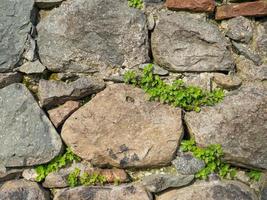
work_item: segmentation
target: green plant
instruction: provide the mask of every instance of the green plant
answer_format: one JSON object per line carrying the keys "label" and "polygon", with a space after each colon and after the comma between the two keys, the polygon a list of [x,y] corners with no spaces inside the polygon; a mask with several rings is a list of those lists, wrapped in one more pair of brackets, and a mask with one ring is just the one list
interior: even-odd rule
{"label": "green plant", "polygon": [[258,181],[260,180],[262,173],[260,171],[256,170],[250,170],[247,174],[251,180]]}
{"label": "green plant", "polygon": [[80,176],[80,181],[82,185],[90,186],[93,185],[103,185],[106,181],[107,183],[106,177],[97,173],[94,173],[91,175],[87,173],[83,173],[81,177]]}
{"label": "green plant", "polygon": [[140,87],[150,96],[150,100],[154,100],[158,101],[172,105],[176,107],[180,107],[188,111],[195,110],[193,111],[199,112],[201,106],[211,106],[223,100],[224,96],[224,93],[222,89],[217,89],[211,92],[205,91],[198,87],[190,86],[186,86],[182,80],[177,80],[170,84],[165,83],[158,75],[154,75],[152,71],[153,71],[153,65],[149,64],[144,68],[143,73],[141,77],[137,77],[135,73],[131,71],[125,72],[124,79],[125,83]]}
{"label": "green plant", "polygon": [[131,8],[132,7],[139,9],[142,9],[143,7],[143,1],[141,0],[128,0],[128,4]]}
{"label": "green plant", "polygon": [[67,148],[66,152],[62,155],[60,155],[55,158],[50,162],[46,164],[37,166],[35,169],[36,173],[37,171],[37,176],[36,180],[37,182],[41,182],[48,174],[52,172],[57,171],[62,168],[71,163],[74,161],[80,161],[80,158],[73,153],[70,148]]}
{"label": "green plant", "polygon": [[188,151],[192,152],[195,157],[204,161],[206,165],[205,167],[195,174],[195,177],[201,179],[207,179],[208,175],[212,173],[218,173],[220,177],[225,177],[228,175],[233,178],[236,174],[236,170],[228,164],[224,163],[221,159],[223,156],[223,151],[221,145],[216,144],[212,144],[207,147],[203,148],[196,146],[196,142],[195,141],[191,139],[192,140],[183,140],[181,143],[181,150],[185,152],[189,152]]}
{"label": "green plant", "polygon": [[68,183],[68,184],[70,187],[74,187],[79,185],[79,180],[80,170],[79,168],[75,168],[75,170],[69,174],[67,179]]}

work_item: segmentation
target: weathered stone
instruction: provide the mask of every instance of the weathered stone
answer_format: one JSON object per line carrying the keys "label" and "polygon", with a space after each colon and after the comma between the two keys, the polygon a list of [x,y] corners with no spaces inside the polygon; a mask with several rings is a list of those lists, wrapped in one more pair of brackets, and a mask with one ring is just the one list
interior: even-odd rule
{"label": "weathered stone", "polygon": [[195,199],[200,200],[235,200],[239,199],[246,200],[256,200],[258,199],[254,192],[247,186],[245,184],[237,182],[238,181],[212,181],[208,182],[202,181],[200,181],[190,186],[179,189],[173,190],[163,193],[157,197],[156,196],[156,200],[191,200]]}
{"label": "weathered stone", "polygon": [[22,179],[20,180],[14,180],[6,182],[1,186],[0,187],[0,200],[46,200],[50,200],[49,193],[41,188],[38,184],[30,181],[27,181]]}
{"label": "weathered stone", "polygon": [[80,107],[80,103],[76,101],[67,101],[67,102],[63,104],[63,105],[53,109],[49,110],[48,109],[48,114],[51,121],[54,125],[57,128],[62,125],[69,116],[73,113]]}
{"label": "weathered stone", "polygon": [[[160,75],[165,76],[163,75],[167,75],[170,73],[168,71],[155,64],[153,64],[153,74]],[[149,63],[145,64],[143,64],[139,66],[140,67],[138,68],[143,70]]]}
{"label": "weathered stone", "polygon": [[26,74],[40,74],[44,72],[46,68],[44,68],[46,67],[42,65],[39,60],[37,60],[33,62],[28,62],[22,65],[22,66],[18,68],[18,72],[19,71]]}
{"label": "weathered stone", "polygon": [[180,174],[175,175],[161,174],[156,174],[154,175],[147,176],[143,179],[141,184],[150,192],[157,193],[169,188],[176,188],[181,187],[187,185],[194,180],[194,175],[178,175]]}
{"label": "weathered stone", "polygon": [[262,63],[261,58],[257,53],[252,51],[249,47],[249,46],[244,44],[238,43],[233,41],[232,43],[233,45],[240,54],[251,60],[257,65],[261,65]]}
{"label": "weathered stone", "polygon": [[235,4],[224,5],[217,7],[216,12],[215,19],[217,20],[226,19],[239,16],[253,16],[257,17],[262,16],[266,16],[267,14],[267,5],[266,1],[256,1],[254,2],[247,2]]}
{"label": "weathered stone", "polygon": [[241,86],[242,82],[242,80],[236,76],[222,74],[220,73],[215,73],[212,80],[221,88],[228,90],[236,89]]}
{"label": "weathered stone", "polygon": [[184,77],[182,79],[187,86],[192,86],[199,87],[205,90],[210,91],[212,88],[211,82],[212,78],[214,75],[214,73],[184,73],[183,75]]}
{"label": "weathered stone", "polygon": [[248,43],[251,39],[253,35],[253,26],[251,20],[248,19],[242,16],[238,16],[240,17],[236,17],[229,20],[224,20],[221,24],[226,33],[225,34],[230,38],[234,40],[243,42]]}
{"label": "weathered stone", "polygon": [[102,169],[94,168],[86,163],[74,163],[69,167],[65,168],[58,170],[60,171],[50,173],[46,177],[44,183],[43,181],[43,186],[47,188],[63,188],[68,186],[68,181],[67,179],[69,174],[75,170],[76,168],[80,169],[80,175],[82,176],[85,172],[89,174],[93,174],[96,173],[105,176],[107,183],[113,183],[117,181],[121,183],[128,182],[128,177],[125,171],[121,169]]}
{"label": "weathered stone", "polygon": [[168,9],[175,10],[183,10],[199,12],[213,12],[215,8],[215,1],[213,0],[185,0],[187,1],[181,0],[167,0],[165,5]]}
{"label": "weathered stone", "polygon": [[259,66],[255,65],[252,61],[247,59],[242,56],[239,56],[236,60],[237,75],[243,80],[246,81],[262,81],[267,80],[267,65],[265,64]]}
{"label": "weathered stone", "polygon": [[64,189],[57,191],[56,196],[55,194],[54,200],[66,200],[70,199],[89,200],[87,199],[94,200],[127,200],[153,200],[152,196],[141,187],[140,186],[128,185],[122,185],[118,186],[105,186],[99,187],[101,186],[89,187],[82,186],[78,187],[69,189]]}
{"label": "weathered stone", "polygon": [[250,180],[250,179],[245,171],[237,171],[236,176],[235,178],[240,181],[248,185]]}
{"label": "weathered stone", "polygon": [[183,131],[181,119],[181,110],[167,105],[163,105],[157,102],[150,102],[145,94],[143,90],[128,85],[120,84],[114,84],[109,86],[103,91],[98,94],[89,102],[69,117],[63,126],[61,135],[66,144],[72,148],[75,153],[84,159],[90,161],[95,165],[110,165],[123,168],[130,167],[146,167],[168,165],[171,161],[176,151],[179,139],[182,137]]}
{"label": "weathered stone", "polygon": [[61,139],[52,124],[38,105],[34,98],[25,86],[21,84],[13,84],[0,90],[0,108],[1,112],[0,119],[0,136],[1,140],[0,151],[0,162],[7,167],[19,167],[36,165],[48,162],[60,153],[62,145]]}
{"label": "weathered stone", "polygon": [[177,157],[172,162],[173,166],[174,165],[178,172],[179,173],[187,175],[194,174],[201,170],[201,169],[205,167],[205,162],[201,160],[196,158],[189,153],[179,153]]}
{"label": "weathered stone", "polygon": [[35,0],[36,4],[38,7],[43,9],[52,8],[57,6],[61,4],[62,1],[65,1],[63,0]]}
{"label": "weathered stone", "polygon": [[154,31],[152,34],[152,51],[156,63],[170,71],[181,72],[196,72],[219,71],[227,71],[233,69],[234,65],[228,48],[230,44],[223,36],[216,25],[208,22],[206,19],[197,14],[193,14],[182,12],[160,12],[158,21]]}
{"label": "weathered stone", "polygon": [[32,181],[36,181],[36,180],[38,176],[38,175],[35,169],[33,168],[29,168],[31,169],[25,169],[22,174],[22,176],[25,180]]}
{"label": "weathered stone", "polygon": [[0,89],[5,87],[11,84],[21,82],[22,80],[22,75],[19,73],[15,72],[12,72],[8,73],[0,73]]}
{"label": "weathered stone", "polygon": [[106,68],[123,66],[132,67],[142,63],[149,62],[148,49],[148,33],[145,15],[138,9],[133,9],[129,7],[127,1],[123,0],[76,0],[74,1],[64,1],[61,6],[52,10],[49,15],[44,18],[38,25],[38,43],[40,59],[45,66],[51,71],[72,72],[99,72],[104,73]]}
{"label": "weathered stone", "polygon": [[6,0],[1,2],[0,9],[0,39],[1,37],[0,44],[0,72],[5,72],[10,71],[14,68],[21,58],[22,55],[25,48],[26,41],[29,34],[31,30],[34,17],[33,14],[35,13],[34,4],[34,0],[22,0],[24,1],[16,0]]}
{"label": "weathered stone", "polygon": [[91,77],[82,77],[73,82],[67,83],[61,81],[45,80],[40,80],[39,85],[38,93],[41,105],[44,107],[48,107],[48,108],[54,105],[57,105],[65,103],[66,101],[73,100],[77,100],[89,95],[96,93],[104,89],[105,88],[105,84],[102,80]]}
{"label": "weathered stone", "polygon": [[223,102],[212,107],[203,107],[200,113],[193,112],[187,113],[186,112],[185,119],[190,134],[194,136],[197,144],[201,146],[206,146],[210,144],[221,144],[225,154],[225,160],[226,160],[233,164],[241,166],[267,169],[267,128],[266,124],[267,114],[266,109],[267,101],[266,88],[261,84],[255,84],[244,85],[238,90],[233,91],[226,96]]}
{"label": "weathered stone", "polygon": [[258,21],[258,23],[255,30],[255,43],[256,49],[257,49],[265,64],[267,63],[267,20],[265,19]]}
{"label": "weathered stone", "polygon": [[0,171],[0,182],[9,181],[7,180],[17,179],[21,177],[23,170],[24,169],[8,168],[10,169],[6,169],[2,171]]}

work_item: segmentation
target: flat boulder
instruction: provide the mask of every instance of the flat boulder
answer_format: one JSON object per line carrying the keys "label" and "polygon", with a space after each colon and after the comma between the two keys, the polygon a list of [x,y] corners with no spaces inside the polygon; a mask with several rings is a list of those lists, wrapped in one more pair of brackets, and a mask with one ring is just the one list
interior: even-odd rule
{"label": "flat boulder", "polygon": [[123,66],[130,67],[140,64],[145,63],[149,61],[148,51],[149,47],[148,42],[148,33],[145,15],[141,10],[130,8],[126,0],[76,0],[74,1],[64,1],[59,7],[52,10],[38,25],[38,43],[40,59],[45,66],[51,71],[70,72],[104,72],[106,68]]}
{"label": "flat boulder", "polygon": [[255,84],[248,84],[244,85],[239,89],[228,94],[223,101],[223,102],[212,107],[203,107],[200,113],[192,112],[186,113],[185,120],[190,134],[195,138],[197,145],[204,146],[211,144],[221,144],[225,154],[225,160],[226,160],[235,165],[256,168],[260,168],[267,169],[267,128],[266,124],[267,116],[267,98],[266,87],[262,84]]}
{"label": "flat boulder", "polygon": [[60,153],[62,145],[60,137],[51,123],[45,114],[40,108],[29,90],[23,84],[13,84],[0,90],[0,136],[1,140],[0,151],[0,162],[6,167],[20,167],[36,165],[48,162]]}
{"label": "flat boulder", "polygon": [[0,187],[0,200],[50,200],[49,193],[40,187],[37,183],[21,179],[19,180],[14,180],[6,182],[1,186]]}
{"label": "flat boulder", "polygon": [[102,166],[107,165],[124,168],[131,167],[144,167],[161,166],[169,164],[175,155],[179,140],[181,139],[183,132],[181,117],[181,109],[175,108],[156,102],[150,102],[142,89],[123,84],[114,84],[109,86],[103,91],[99,93],[90,101],[70,116],[66,121],[63,126],[61,135],[66,144],[71,147],[74,153],[86,160],[91,161],[93,165],[98,165]]}
{"label": "flat boulder", "polygon": [[83,186],[72,188],[70,188],[59,190],[56,193],[54,200],[67,200],[71,199],[88,200],[142,200],[153,200],[152,195],[145,191],[145,189],[139,186],[131,185],[121,185],[119,186],[99,186],[89,187]]}
{"label": "flat boulder", "polygon": [[192,14],[185,12],[170,12],[165,11],[158,14],[158,21],[152,35],[151,43],[153,56],[156,63],[170,71],[179,72],[199,72],[222,71],[228,71],[234,68],[234,64],[228,49],[230,44],[221,33],[216,25],[208,22],[206,18],[199,14]]}
{"label": "flat boulder", "polygon": [[36,13],[34,7],[34,0],[5,0],[1,1],[0,8],[0,39],[1,37],[0,44],[0,72],[7,72],[12,70],[20,60],[24,51],[26,47],[26,42],[29,34],[32,28],[32,23],[34,23],[34,14]]}
{"label": "flat boulder", "polygon": [[211,182],[201,181],[197,182],[190,186],[165,192],[156,197],[156,200],[191,200],[195,199],[200,200],[235,200],[239,199],[246,200],[256,200],[258,199],[254,192],[246,185],[242,183],[235,181],[221,181],[215,180],[217,181],[209,181]]}

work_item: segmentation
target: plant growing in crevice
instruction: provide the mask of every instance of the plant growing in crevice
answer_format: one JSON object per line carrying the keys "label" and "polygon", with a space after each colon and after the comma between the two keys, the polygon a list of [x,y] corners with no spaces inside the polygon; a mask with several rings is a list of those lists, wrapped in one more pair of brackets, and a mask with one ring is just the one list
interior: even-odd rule
{"label": "plant growing in crevice", "polygon": [[216,173],[221,177],[223,178],[229,175],[232,178],[234,178],[236,174],[236,169],[227,164],[222,161],[222,158],[224,154],[221,145],[217,144],[212,144],[204,148],[199,147],[197,146],[195,141],[191,139],[192,140],[183,140],[181,143],[181,150],[185,152],[192,152],[195,157],[204,161],[206,165],[205,167],[195,174],[195,177],[201,179],[207,179],[208,175],[212,173]]}
{"label": "plant growing in crevice", "polygon": [[72,163],[74,162],[72,161],[80,161],[80,158],[73,153],[70,148],[67,148],[65,153],[56,157],[50,162],[46,164],[40,165],[35,168],[37,175],[36,181],[39,182],[40,182],[45,179],[45,178],[49,173],[57,171],[62,168]]}
{"label": "plant growing in crevice", "polygon": [[247,174],[250,179],[251,180],[255,181],[259,181],[262,175],[262,172],[261,172],[257,170],[249,170],[247,173]]}
{"label": "plant growing in crevice", "polygon": [[143,8],[143,1],[141,0],[128,0],[128,4],[129,6],[134,8],[141,9]]}
{"label": "plant growing in crevice", "polygon": [[199,112],[201,106],[211,106],[223,100],[224,96],[224,93],[222,89],[216,89],[211,92],[205,91],[198,87],[192,86],[186,86],[182,80],[177,80],[170,84],[165,83],[158,75],[154,75],[152,71],[153,71],[153,65],[149,64],[144,68],[143,73],[139,78],[134,71],[129,71],[124,74],[124,79],[125,83],[140,87],[150,96],[150,100],[154,100],[158,101],[172,105],[176,107],[180,107],[187,111],[193,111]]}
{"label": "plant growing in crevice", "polygon": [[69,174],[67,179],[68,181],[68,185],[71,187],[73,187],[81,185],[89,186],[96,185],[102,185],[107,182],[107,181],[106,177],[98,173],[89,174],[86,172],[84,172],[81,176],[80,171],[80,169],[76,168],[75,169],[75,170]]}

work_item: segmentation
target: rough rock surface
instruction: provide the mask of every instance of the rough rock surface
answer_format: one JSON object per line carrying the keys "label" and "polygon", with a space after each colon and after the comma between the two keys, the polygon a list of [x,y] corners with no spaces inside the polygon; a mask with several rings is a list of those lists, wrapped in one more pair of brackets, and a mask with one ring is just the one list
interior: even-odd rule
{"label": "rough rock surface", "polygon": [[39,8],[45,9],[52,8],[56,6],[60,5],[61,2],[65,0],[35,0],[36,4]]}
{"label": "rough rock surface", "polygon": [[25,86],[21,84],[13,84],[0,90],[0,109],[1,113],[0,118],[0,136],[1,140],[0,151],[0,162],[7,167],[18,167],[34,165],[48,162],[58,155],[61,149],[62,143],[58,134],[45,114],[39,107],[34,98]]}
{"label": "rough rock surface", "polygon": [[261,56],[264,62],[267,63],[267,22],[266,18],[259,21],[259,22],[256,27],[256,34],[255,38],[256,48]]}
{"label": "rough rock surface", "polygon": [[28,35],[31,31],[32,25],[31,17],[34,12],[34,0],[5,0],[1,1],[0,8],[0,39],[1,37],[0,44],[0,72],[4,72],[11,71],[19,61],[22,55],[25,48],[25,45]]}
{"label": "rough rock surface", "polygon": [[242,16],[238,16],[240,17],[236,17],[229,20],[224,20],[221,25],[222,25],[223,29],[225,29],[225,34],[230,38],[234,40],[243,42],[248,43],[251,39],[253,35],[253,26],[251,20],[248,19]]}
{"label": "rough rock surface", "polygon": [[256,1],[254,2],[247,2],[243,3],[235,4],[224,5],[217,7],[216,12],[215,19],[219,20],[224,19],[226,19],[239,16],[253,16],[257,17],[262,16],[266,16],[267,14],[267,5],[266,1]]}
{"label": "rough rock surface", "polygon": [[50,199],[49,194],[48,192],[40,188],[40,187],[37,183],[28,181],[22,179],[20,180],[14,180],[6,182],[1,186],[0,187],[0,200],[48,200]]}
{"label": "rough rock surface", "polygon": [[171,71],[184,72],[194,72],[217,71],[227,71],[233,69],[234,64],[229,51],[228,48],[230,44],[223,36],[216,25],[206,21],[206,19],[197,14],[192,14],[184,12],[160,12],[158,21],[152,36],[151,42],[153,55],[156,63],[165,68]]}
{"label": "rough rock surface", "polygon": [[168,9],[177,10],[184,10],[200,12],[213,12],[215,8],[215,1],[213,0],[186,0],[188,1],[180,0],[167,0],[165,5]]}
{"label": "rough rock surface", "polygon": [[39,60],[37,60],[33,62],[28,62],[19,67],[18,70],[19,71],[26,74],[40,74],[44,72],[46,68],[41,64]]}
{"label": "rough rock surface", "polygon": [[7,180],[17,179],[21,177],[23,170],[23,169],[16,168],[12,168],[8,169],[5,168],[4,170],[0,170],[0,182],[9,181]]}
{"label": "rough rock surface", "polygon": [[255,65],[252,61],[247,59],[242,56],[239,56],[236,60],[237,75],[243,80],[246,81],[262,81],[267,80],[267,64],[263,64],[259,66]]}
{"label": "rough rock surface", "polygon": [[44,107],[48,108],[52,106],[62,104],[70,100],[77,100],[89,95],[96,93],[104,89],[105,88],[105,84],[102,80],[91,77],[83,77],[79,78],[73,82],[67,83],[61,81],[45,80],[40,80],[39,84],[38,95],[40,100],[40,104]]}
{"label": "rough rock surface", "polygon": [[67,101],[67,102],[63,104],[63,105],[53,109],[49,110],[48,109],[48,114],[51,121],[54,125],[57,128],[62,125],[69,116],[73,113],[80,107],[80,103],[76,101]]}
{"label": "rough rock surface", "polygon": [[121,66],[132,67],[139,64],[144,63],[149,61],[148,52],[148,33],[146,25],[146,19],[144,14],[140,10],[129,8],[127,1],[123,0],[77,0],[73,1],[66,1],[62,3],[60,7],[52,10],[49,15],[42,20],[38,25],[38,40],[39,52],[42,63],[49,69],[53,71],[92,72],[99,72],[103,73],[107,67],[116,67]]}
{"label": "rough rock surface", "polygon": [[177,157],[172,161],[172,163],[175,167],[178,172],[179,173],[187,175],[194,174],[201,170],[201,169],[205,167],[205,162],[201,160],[196,158],[192,155],[189,153],[179,153]]}
{"label": "rough rock surface", "polygon": [[182,175],[176,174],[178,175],[159,174],[154,174],[156,175],[152,175],[144,177],[141,184],[147,189],[147,191],[154,193],[157,193],[169,188],[176,188],[181,187],[187,185],[193,181],[194,177],[194,175]]}
{"label": "rough rock surface", "polygon": [[190,186],[183,188],[175,190],[173,190],[163,193],[157,197],[156,196],[156,200],[191,200],[195,199],[200,200],[252,200],[257,200],[258,198],[250,188],[244,184],[234,181],[209,181],[211,182],[200,181]]}
{"label": "rough rock surface", "polygon": [[183,131],[181,119],[181,110],[167,105],[163,105],[157,102],[150,102],[142,89],[132,87],[132,86],[121,84],[114,84],[109,86],[103,91],[99,93],[89,102],[82,107],[68,118],[63,126],[61,135],[66,144],[72,148],[75,153],[84,159],[89,160],[96,165],[110,165],[123,168],[130,167],[145,167],[166,165],[170,163],[176,151],[179,139],[182,137]]}
{"label": "rough rock surface", "polygon": [[16,72],[12,72],[8,73],[0,73],[0,89],[5,87],[11,84],[21,82],[22,80],[22,75],[20,73]]}
{"label": "rough rock surface", "polygon": [[256,84],[252,85],[243,85],[240,89],[228,94],[223,101],[223,102],[212,107],[203,107],[200,113],[190,112],[185,115],[185,120],[189,130],[190,134],[194,136],[198,145],[203,146],[211,144],[221,144],[225,153],[225,159],[234,164],[249,167],[262,168],[267,169],[267,127],[266,123],[267,115],[266,109],[267,99],[266,87],[260,84]]}
{"label": "rough rock surface", "polygon": [[87,187],[83,186],[69,189],[63,189],[58,191],[54,199],[55,200],[66,200],[70,199],[89,200],[87,199],[94,200],[126,200],[151,200],[153,199],[151,195],[145,191],[142,187],[138,186],[130,185],[122,185],[120,186],[112,186],[96,187],[98,186],[92,187]]}
{"label": "rough rock surface", "polygon": [[227,75],[219,73],[215,73],[212,79],[215,84],[216,82],[216,86],[217,85],[221,88],[228,90],[236,89],[241,86],[242,82],[242,80],[236,76],[231,75]]}

